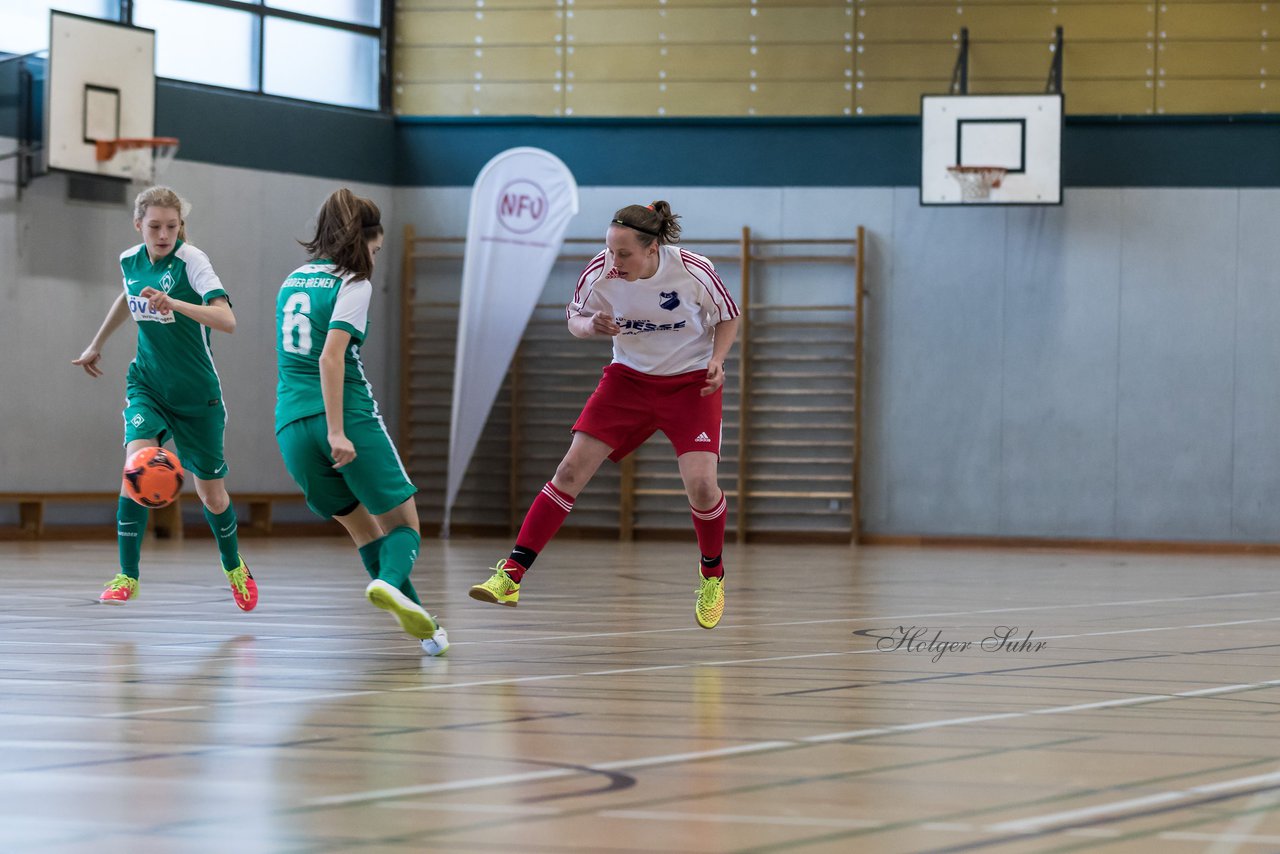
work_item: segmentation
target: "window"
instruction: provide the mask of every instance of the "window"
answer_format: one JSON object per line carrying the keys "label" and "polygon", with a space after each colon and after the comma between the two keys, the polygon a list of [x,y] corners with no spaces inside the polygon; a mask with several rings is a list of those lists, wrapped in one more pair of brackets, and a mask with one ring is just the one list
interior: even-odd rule
{"label": "window", "polygon": [[378,28],[380,24],[380,0],[265,0],[265,5],[271,8],[296,12],[315,18],[321,18]]}
{"label": "window", "polygon": [[178,79],[252,91],[258,89],[258,40],[259,18],[255,14],[187,0],[133,0],[133,24],[156,31],[156,76]]}
{"label": "window", "polygon": [[381,51],[385,34],[381,17],[382,0],[132,0],[133,24],[157,31],[157,76],[306,100],[376,110],[382,105]]}
{"label": "window", "polygon": [[270,94],[348,106],[376,109],[379,104],[379,39],[339,29],[277,18],[267,18],[265,22],[265,47],[262,91]]}
{"label": "window", "polygon": [[128,23],[156,31],[156,76],[279,96],[374,110],[382,107],[382,50],[387,34],[382,15],[383,0],[109,0],[0,0],[0,53],[25,54],[48,49],[50,10],[116,21],[122,20],[122,8],[132,11]]}
{"label": "window", "polygon": [[39,2],[35,0],[9,0],[3,3],[3,24],[0,28],[0,52],[24,54],[48,49],[50,29],[49,14],[52,9],[65,12],[110,20],[118,20],[119,0],[57,0],[53,2]]}

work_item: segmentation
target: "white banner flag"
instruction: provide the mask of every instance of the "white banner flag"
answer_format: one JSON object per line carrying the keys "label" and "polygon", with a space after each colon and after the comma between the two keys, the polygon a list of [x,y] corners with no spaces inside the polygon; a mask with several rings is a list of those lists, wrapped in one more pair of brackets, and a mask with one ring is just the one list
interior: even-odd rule
{"label": "white banner flag", "polygon": [[482,169],[473,188],[465,247],[453,394],[447,488],[443,532],[447,537],[452,509],[466,471],[501,384],[562,245],[567,223],[579,211],[576,179],[562,161],[544,150],[523,146],[498,154]]}

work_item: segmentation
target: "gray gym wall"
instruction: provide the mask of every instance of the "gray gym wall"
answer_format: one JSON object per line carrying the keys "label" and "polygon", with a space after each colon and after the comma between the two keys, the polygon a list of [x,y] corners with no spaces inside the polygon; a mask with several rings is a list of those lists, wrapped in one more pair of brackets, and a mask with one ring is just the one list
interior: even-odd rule
{"label": "gray gym wall", "polygon": [[[743,224],[768,237],[847,235],[858,223],[868,227],[867,385],[864,445],[864,526],[869,533],[1175,540],[1270,541],[1280,539],[1280,383],[1277,378],[1280,314],[1280,189],[1068,188],[1063,208],[922,209],[915,187],[589,187],[582,189],[582,212],[569,228],[572,236],[599,236],[615,207],[666,197],[684,217],[692,249],[698,236],[734,236]],[[122,384],[134,332],[123,326],[105,352],[106,376],[94,381],[69,364],[92,336],[118,286],[116,257],[137,240],[127,209],[66,200],[65,176],[38,178],[18,202],[8,172],[0,174],[0,296],[7,358],[0,362],[4,439],[0,446],[0,490],[110,490],[119,478]],[[464,187],[390,187],[179,160],[166,179],[193,201],[192,241],[208,252],[235,301],[239,330],[213,339],[230,414],[227,438],[232,490],[292,491],[272,439],[274,295],[281,278],[303,257],[296,244],[325,194],[344,183],[382,203],[389,225],[366,364],[390,425],[395,426],[397,299],[401,226],[411,221],[420,233],[462,233],[468,196]],[[838,298],[847,282],[771,277],[769,288],[801,288],[813,299]],[[550,281],[542,299],[562,302],[574,283]]]}
{"label": "gray gym wall", "polygon": [[[867,368],[863,496],[865,531],[877,534],[1171,540],[1268,541],[1280,536],[1280,314],[1280,189],[1068,188],[1064,207],[972,209],[920,207],[917,188],[726,188],[654,187],[582,188],[582,212],[569,229],[574,236],[598,236],[617,206],[666,197],[683,216],[690,247],[697,251],[697,237],[734,237],[745,224],[764,237],[847,236],[858,223],[867,227]],[[460,234],[465,230],[466,188],[398,188],[394,209],[422,232]],[[784,271],[769,282],[787,301],[840,301],[848,295],[846,278],[790,278]],[[566,300],[573,281],[549,282],[543,300]]]}

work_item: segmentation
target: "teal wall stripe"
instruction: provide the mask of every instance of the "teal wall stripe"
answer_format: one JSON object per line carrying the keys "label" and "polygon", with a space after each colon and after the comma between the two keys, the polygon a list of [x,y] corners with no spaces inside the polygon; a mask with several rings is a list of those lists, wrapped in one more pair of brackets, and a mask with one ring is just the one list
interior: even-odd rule
{"label": "teal wall stripe", "polygon": [[334,107],[160,80],[156,92],[156,135],[181,138],[180,159],[277,172],[299,174],[387,185],[394,184],[395,121],[387,114]]}
{"label": "teal wall stripe", "polygon": [[[915,186],[919,183],[920,128],[914,117],[868,118],[821,119],[615,119],[400,119],[397,123],[396,182],[405,186],[470,185],[482,165],[495,154],[516,144],[546,148],[566,162],[582,185],[659,184],[682,186]],[[1280,187],[1280,116],[1212,117],[1068,117],[1063,137],[1063,180],[1066,187]]]}
{"label": "teal wall stripe", "polygon": [[915,118],[837,119],[553,119],[434,120],[399,119],[397,131],[397,184],[412,186],[469,185],[487,160],[506,148],[523,144],[546,149],[566,162],[580,185],[656,184],[682,186],[884,186],[915,184],[919,173],[919,123]]}
{"label": "teal wall stripe", "polygon": [[1154,116],[1068,118],[1064,130],[1063,149],[1064,187],[1280,187],[1280,115],[1158,117]]}
{"label": "teal wall stripe", "polygon": [[[156,134],[182,138],[181,159],[268,171],[399,186],[467,186],[491,157],[512,146],[539,146],[564,159],[582,185],[653,184],[689,186],[910,186],[918,185],[920,129],[915,117],[605,119],[601,118],[395,118],[386,114],[329,107],[166,80],[158,81]],[[1280,115],[1178,117],[1068,117],[1064,131],[1063,172],[1065,187],[1280,187]]]}

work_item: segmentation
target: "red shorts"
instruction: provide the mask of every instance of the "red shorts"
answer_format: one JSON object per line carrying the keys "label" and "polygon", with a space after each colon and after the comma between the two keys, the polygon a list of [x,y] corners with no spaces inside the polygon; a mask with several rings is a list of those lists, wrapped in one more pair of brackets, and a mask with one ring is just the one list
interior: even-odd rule
{"label": "red shorts", "polygon": [[604,369],[602,378],[572,428],[607,443],[613,450],[608,458],[618,463],[660,429],[667,436],[678,456],[694,451],[712,452],[719,458],[722,420],[722,388],[705,397],[699,393],[705,384],[706,370],[701,370],[670,376],[655,376],[642,373],[614,362]]}

